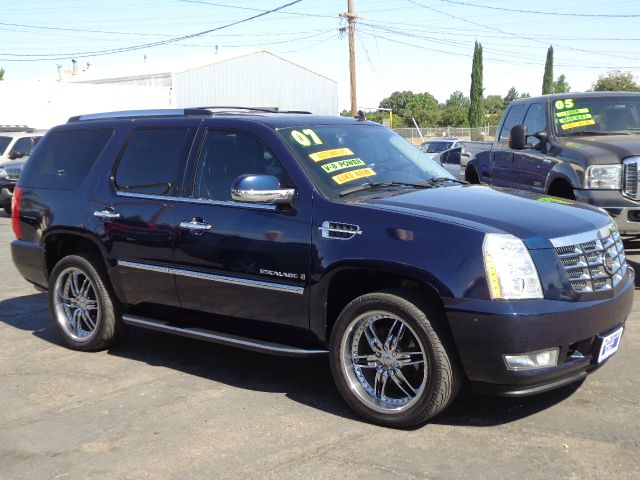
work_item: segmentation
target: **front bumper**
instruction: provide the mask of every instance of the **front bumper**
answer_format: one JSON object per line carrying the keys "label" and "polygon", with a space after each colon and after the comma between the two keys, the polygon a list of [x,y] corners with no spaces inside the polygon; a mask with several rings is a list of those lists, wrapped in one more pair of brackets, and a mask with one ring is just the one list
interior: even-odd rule
{"label": "front bumper", "polygon": [[596,206],[605,209],[614,220],[621,235],[640,235],[640,203],[623,196],[620,191],[608,190],[574,190],[576,200]]}
{"label": "front bumper", "polygon": [[[553,389],[584,378],[586,374],[602,365],[597,363],[599,337],[613,331],[623,325],[631,310],[635,286],[633,269],[614,298],[578,302],[547,300],[528,300],[513,302],[506,302],[483,300],[457,300],[446,302],[445,308],[462,365],[474,389],[479,392],[513,396],[534,394]],[[503,354],[521,354],[556,347],[560,347],[558,366],[522,371],[507,370]]]}

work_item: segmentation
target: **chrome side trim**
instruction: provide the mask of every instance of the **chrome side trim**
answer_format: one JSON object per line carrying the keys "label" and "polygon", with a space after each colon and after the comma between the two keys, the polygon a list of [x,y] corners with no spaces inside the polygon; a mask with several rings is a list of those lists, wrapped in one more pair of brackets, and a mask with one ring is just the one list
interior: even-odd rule
{"label": "chrome side trim", "polygon": [[361,235],[363,232],[358,225],[332,221],[324,221],[319,229],[323,238],[342,240],[349,240],[357,235]]}
{"label": "chrome side trim", "polygon": [[168,267],[158,266],[154,265],[135,262],[120,260],[118,260],[117,263],[118,266],[155,272],[169,274],[171,269]]}
{"label": "chrome side trim", "polygon": [[615,232],[615,227],[612,223],[599,229],[572,235],[550,239],[551,244],[556,248],[586,243],[598,239],[603,239],[608,237]]}
{"label": "chrome side trim", "polygon": [[220,344],[237,347],[260,352],[265,353],[289,356],[304,357],[322,355],[326,355],[329,351],[321,349],[304,349],[286,345],[251,339],[230,334],[192,327],[181,327],[159,320],[150,319],[132,315],[126,314],[121,317],[125,323],[130,325],[179,335]]}
{"label": "chrome side trim", "polygon": [[238,207],[262,210],[268,210],[275,211],[278,206],[271,204],[256,204],[244,202],[230,201],[223,201],[191,198],[145,194],[129,192],[116,191],[116,195],[122,197],[135,198],[183,203],[204,205]]}
{"label": "chrome side trim", "polygon": [[301,295],[304,294],[304,287],[242,278],[207,273],[163,266],[159,266],[142,263],[118,260],[117,264],[124,267],[143,270],[152,271],[159,273],[172,274],[193,278],[218,282],[271,290]]}

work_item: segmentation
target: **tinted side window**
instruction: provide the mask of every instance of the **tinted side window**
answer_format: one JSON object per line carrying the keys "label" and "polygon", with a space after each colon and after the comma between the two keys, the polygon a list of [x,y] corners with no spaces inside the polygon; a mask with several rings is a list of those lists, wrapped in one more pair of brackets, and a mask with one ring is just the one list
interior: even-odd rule
{"label": "tinted side window", "polygon": [[10,153],[11,154],[21,157],[27,157],[31,152],[33,145],[31,137],[24,137],[17,140],[14,145]]}
{"label": "tinted side window", "polygon": [[177,191],[182,178],[185,159],[188,153],[187,141],[190,131],[186,128],[159,128],[157,129],[145,129],[134,132],[126,146],[116,169],[115,178],[116,187],[122,191],[158,195],[174,195]]}
{"label": "tinted side window", "polygon": [[21,176],[21,183],[32,188],[55,189],[71,189],[78,188],[103,150],[113,133],[113,129],[83,129],[51,132],[42,140],[27,163]]}
{"label": "tinted side window", "polygon": [[230,192],[233,181],[240,176],[246,174],[262,174],[276,176],[279,180],[282,188],[290,186],[291,182],[282,167],[268,147],[258,140],[250,135],[239,132],[208,130],[201,152],[195,185],[195,194],[196,198],[231,201]]}
{"label": "tinted side window", "polygon": [[447,159],[447,163],[452,164],[458,165],[460,164],[461,156],[461,147],[459,147],[449,151],[448,157]]}
{"label": "tinted side window", "polygon": [[[546,130],[547,124],[545,108],[545,105],[540,103],[533,103],[528,110],[523,123],[527,126],[529,135],[532,135],[538,132]],[[535,137],[529,137],[529,144],[535,145],[539,143],[539,139]]]}
{"label": "tinted side window", "polygon": [[509,110],[505,118],[504,124],[503,124],[499,139],[501,141],[506,141],[508,140],[511,128],[516,125],[519,121],[522,115],[525,104],[518,104],[512,106]]}

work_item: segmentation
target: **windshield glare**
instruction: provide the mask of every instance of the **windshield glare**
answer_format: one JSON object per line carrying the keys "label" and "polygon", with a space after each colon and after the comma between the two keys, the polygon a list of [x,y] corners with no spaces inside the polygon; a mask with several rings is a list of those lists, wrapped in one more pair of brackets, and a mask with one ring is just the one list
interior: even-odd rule
{"label": "windshield glare", "polygon": [[311,125],[279,129],[278,132],[293,149],[303,167],[319,190],[330,198],[338,198],[341,191],[367,183],[380,183],[393,182],[416,183],[439,177],[454,178],[447,171],[434,161],[428,158],[414,146],[385,127],[365,124],[363,125]]}
{"label": "windshield glare", "polygon": [[12,139],[11,137],[0,136],[0,155],[3,155],[5,151]]}
{"label": "windshield glare", "polygon": [[591,133],[598,134],[640,134],[640,96],[612,96],[610,97],[588,97],[559,99],[553,102],[554,119],[556,130],[559,136],[567,136]]}

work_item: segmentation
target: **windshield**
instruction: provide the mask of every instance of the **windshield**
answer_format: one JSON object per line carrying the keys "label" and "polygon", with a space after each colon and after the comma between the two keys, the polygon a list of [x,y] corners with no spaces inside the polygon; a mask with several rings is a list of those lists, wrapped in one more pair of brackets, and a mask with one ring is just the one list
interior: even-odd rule
{"label": "windshield", "polygon": [[12,139],[11,137],[0,136],[0,155],[4,155],[5,151]]}
{"label": "windshield", "polygon": [[640,96],[604,96],[602,97],[592,97],[570,98],[556,100],[553,104],[555,126],[559,136],[584,135],[592,134],[596,135],[627,134],[640,134]]}
{"label": "windshield", "polygon": [[426,143],[421,146],[422,151],[426,153],[438,153],[447,150],[453,146],[453,142],[448,142],[438,141],[436,142],[430,142]]}
{"label": "windshield", "polygon": [[[427,158],[414,146],[387,128],[363,124],[365,125],[309,125],[279,129],[278,133],[294,150],[301,164],[319,190],[329,198],[339,198],[341,192],[368,183],[419,183],[435,178],[454,179],[451,175],[437,163]],[[397,188],[402,188],[401,184],[393,186]]]}

